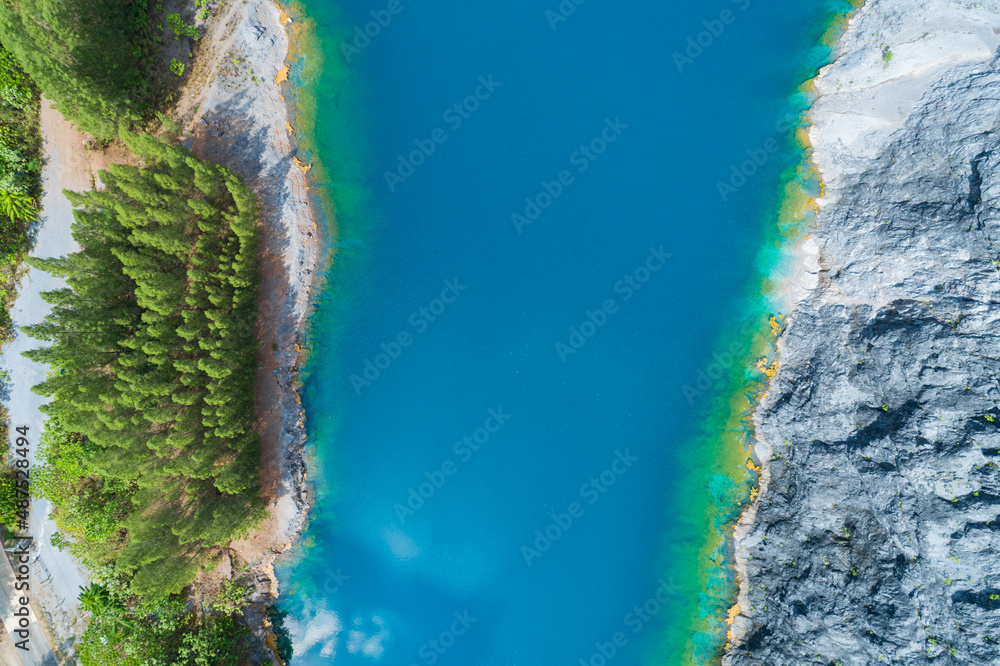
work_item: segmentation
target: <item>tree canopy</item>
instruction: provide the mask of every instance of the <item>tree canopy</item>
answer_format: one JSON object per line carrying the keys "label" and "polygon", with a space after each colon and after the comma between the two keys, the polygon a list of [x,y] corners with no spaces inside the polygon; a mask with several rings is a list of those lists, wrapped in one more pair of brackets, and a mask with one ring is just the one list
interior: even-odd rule
{"label": "tree canopy", "polygon": [[154,29],[149,20],[150,0],[19,0],[0,2],[0,29],[5,47],[12,53],[31,77],[64,114],[78,123],[81,129],[102,137],[114,137],[119,122],[133,123],[150,114],[154,77],[149,76],[155,53]]}
{"label": "tree canopy", "polygon": [[73,235],[81,251],[59,259],[34,260],[35,265],[65,279],[68,287],[43,294],[54,309],[42,323],[24,328],[28,334],[52,344],[28,353],[32,359],[51,365],[51,374],[34,390],[54,399],[44,408],[63,430],[84,439],[76,449],[88,475],[101,480],[100,488],[128,487],[132,507],[121,526],[127,533],[115,561],[116,568],[134,572],[132,590],[155,598],[178,591],[192,581],[206,553],[250,528],[264,514],[259,498],[259,437],[255,428],[253,389],[257,344],[253,334],[257,289],[256,198],[230,170],[198,160],[183,148],[149,135],[122,133],[123,139],[144,167],[114,165],[100,176],[105,189],[68,195],[76,207]]}

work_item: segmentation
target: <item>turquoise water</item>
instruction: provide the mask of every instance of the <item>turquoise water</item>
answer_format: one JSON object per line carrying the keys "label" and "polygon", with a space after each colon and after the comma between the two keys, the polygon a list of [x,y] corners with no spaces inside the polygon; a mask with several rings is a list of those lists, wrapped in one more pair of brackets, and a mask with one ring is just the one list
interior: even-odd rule
{"label": "turquoise water", "polygon": [[741,451],[722,451],[697,435],[713,396],[728,388],[723,381],[700,382],[723,338],[744,324],[747,299],[760,290],[756,264],[776,208],[782,173],[803,159],[789,138],[804,98],[794,93],[829,53],[817,44],[829,15],[844,3],[741,0],[678,5],[640,0],[627,8],[596,0],[541,3],[309,0],[303,4],[324,57],[323,74],[295,79],[317,101],[311,138],[328,174],[317,187],[337,209],[336,258],[312,320],[310,364],[303,394],[321,496],[299,560],[281,571],[298,664],[502,665],[686,663],[700,608],[696,573],[711,566],[700,554],[711,532],[709,474],[746,460]]}

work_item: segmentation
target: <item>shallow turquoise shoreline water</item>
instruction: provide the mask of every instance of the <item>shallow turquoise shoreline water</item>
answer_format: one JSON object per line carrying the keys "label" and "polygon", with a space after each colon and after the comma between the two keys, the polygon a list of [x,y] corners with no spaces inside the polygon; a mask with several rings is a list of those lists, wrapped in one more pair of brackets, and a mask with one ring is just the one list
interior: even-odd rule
{"label": "shallow turquoise shoreline water", "polygon": [[[728,426],[729,395],[759,377],[748,341],[774,310],[759,285],[780,259],[785,236],[774,232],[782,182],[804,159],[790,134],[809,98],[794,92],[830,54],[818,41],[826,19],[844,3],[738,2],[679,9],[644,2],[627,10],[591,2],[563,17],[554,6],[402,2],[373,8],[344,0],[309,0],[303,9],[315,20],[324,73],[296,81],[316,98],[316,125],[309,132],[328,176],[317,186],[337,210],[337,257],[313,316],[305,404],[321,494],[300,558],[281,572],[298,663],[482,664],[687,663],[702,622],[732,599],[724,545],[711,562],[716,504],[729,505],[746,490],[740,471],[746,456],[717,434]],[[736,353],[715,377],[719,353]],[[698,640],[711,653],[716,638]]]}

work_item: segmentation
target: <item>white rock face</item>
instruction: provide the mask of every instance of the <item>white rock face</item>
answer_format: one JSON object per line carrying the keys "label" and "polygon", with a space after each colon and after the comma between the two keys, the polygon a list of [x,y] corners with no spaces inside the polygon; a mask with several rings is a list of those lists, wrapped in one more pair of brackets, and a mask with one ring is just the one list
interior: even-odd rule
{"label": "white rock face", "polygon": [[953,0],[870,0],[853,17],[849,29],[841,38],[838,59],[822,71],[815,83],[820,96],[811,114],[810,140],[815,149],[815,159],[827,186],[827,196],[822,205],[834,200],[846,176],[863,173],[887,146],[893,133],[898,131],[927,91],[949,70],[959,65],[988,64],[1000,45],[1000,4],[993,2],[978,3]]}

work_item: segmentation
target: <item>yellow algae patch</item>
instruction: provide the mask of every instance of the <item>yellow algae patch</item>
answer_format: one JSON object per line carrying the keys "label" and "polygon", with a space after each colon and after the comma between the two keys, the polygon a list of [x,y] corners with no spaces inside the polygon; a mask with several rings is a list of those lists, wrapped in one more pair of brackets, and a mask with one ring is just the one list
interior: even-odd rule
{"label": "yellow algae patch", "polygon": [[802,93],[811,94],[817,94],[818,91],[815,78],[806,81],[799,86],[798,91]]}
{"label": "yellow algae patch", "polygon": [[731,625],[734,623],[736,616],[741,613],[741,609],[739,603],[736,603],[729,609],[726,620],[727,624]]}
{"label": "yellow algae patch", "polygon": [[820,41],[824,46],[833,47],[842,33],[847,29],[850,17],[844,16],[835,18],[822,36]]}
{"label": "yellow algae patch", "polygon": [[810,214],[817,210],[817,205],[814,197],[800,185],[795,182],[790,182],[784,188],[782,202],[778,214],[778,227],[781,234],[787,238],[793,238],[803,231]]}
{"label": "yellow algae patch", "polygon": [[855,10],[838,16],[832,20],[830,25],[821,38],[821,43],[826,46],[832,49],[842,34],[848,27],[850,19],[854,16],[855,11],[863,7],[865,0],[848,0],[848,4]]}
{"label": "yellow algae patch", "polygon": [[290,70],[289,66],[286,64],[284,64],[278,73],[275,80],[276,84],[280,84],[288,80],[288,74]]}
{"label": "yellow algae patch", "polygon": [[297,157],[293,156],[293,160],[298,168],[304,173],[307,173],[311,169],[313,165],[309,164],[305,164],[298,159]]}
{"label": "yellow algae patch", "polygon": [[781,325],[778,320],[784,318],[780,315],[776,316],[773,316],[770,318],[769,325],[773,336],[778,337],[782,331]]}
{"label": "yellow algae patch", "polygon": [[756,500],[759,494],[759,488],[755,485],[751,490],[751,501],[752,501]]}
{"label": "yellow algae patch", "polygon": [[284,24],[292,22],[291,18],[281,5],[281,4],[275,1],[275,5],[279,11],[279,20],[281,24]]}
{"label": "yellow algae patch", "polygon": [[757,363],[756,366],[759,371],[766,375],[769,379],[773,378],[777,371],[778,367],[778,361],[774,360],[769,366],[766,358],[760,358]]}
{"label": "yellow algae patch", "polygon": [[761,467],[754,464],[752,459],[748,458],[746,462],[746,466],[747,468],[756,472],[761,472]]}
{"label": "yellow algae patch", "polygon": [[796,145],[804,150],[812,145],[809,139],[808,129],[800,126],[795,129],[794,136]]}

